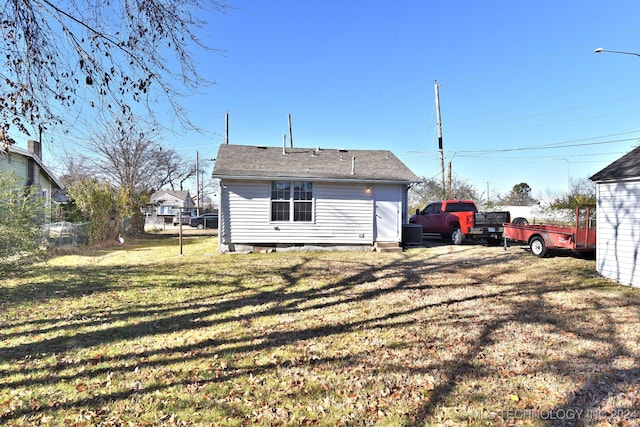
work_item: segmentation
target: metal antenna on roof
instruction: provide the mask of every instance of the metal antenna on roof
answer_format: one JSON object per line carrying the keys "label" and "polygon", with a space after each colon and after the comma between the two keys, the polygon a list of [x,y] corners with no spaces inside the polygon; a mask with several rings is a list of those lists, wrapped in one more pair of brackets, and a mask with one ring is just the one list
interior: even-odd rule
{"label": "metal antenna on roof", "polygon": [[225,119],[225,144],[229,144],[229,112],[226,112]]}
{"label": "metal antenna on roof", "polygon": [[289,112],[288,117],[289,132],[290,138],[290,147],[293,148],[293,144],[292,129],[291,119],[291,115]]}

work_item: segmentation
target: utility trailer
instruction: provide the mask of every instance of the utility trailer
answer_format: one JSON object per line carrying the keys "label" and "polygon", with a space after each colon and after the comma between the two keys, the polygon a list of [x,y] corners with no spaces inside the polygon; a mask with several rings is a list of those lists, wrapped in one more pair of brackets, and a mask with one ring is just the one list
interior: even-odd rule
{"label": "utility trailer", "polygon": [[516,218],[510,223],[503,223],[503,230],[504,248],[507,249],[507,241],[509,240],[527,243],[533,255],[540,257],[545,257],[550,249],[565,249],[582,253],[595,253],[596,245],[595,210],[594,206],[577,206],[575,213],[575,226],[565,226],[549,224],[529,224],[525,218]]}

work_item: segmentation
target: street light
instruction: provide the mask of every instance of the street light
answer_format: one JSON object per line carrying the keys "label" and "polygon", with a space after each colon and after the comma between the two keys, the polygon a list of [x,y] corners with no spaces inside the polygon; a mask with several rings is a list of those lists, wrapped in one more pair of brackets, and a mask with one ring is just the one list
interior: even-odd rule
{"label": "street light", "polygon": [[570,190],[571,186],[570,171],[570,161],[567,159],[566,158],[554,157],[553,160],[564,160],[567,164],[567,191],[568,193],[572,190]]}
{"label": "street light", "polygon": [[594,51],[594,53],[600,53],[604,52],[613,53],[623,54],[632,55],[640,57],[640,53],[631,52],[621,51],[607,50],[603,48],[596,48]]}

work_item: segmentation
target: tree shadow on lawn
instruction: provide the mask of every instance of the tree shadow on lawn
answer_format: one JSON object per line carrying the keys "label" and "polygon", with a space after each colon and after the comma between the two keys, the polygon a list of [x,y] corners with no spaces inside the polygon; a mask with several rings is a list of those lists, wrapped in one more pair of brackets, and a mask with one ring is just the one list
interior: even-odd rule
{"label": "tree shadow on lawn", "polygon": [[[324,300],[326,296],[339,296],[355,286],[376,279],[369,270],[360,271],[340,281],[300,291],[290,291],[298,282],[311,279],[323,267],[308,268],[305,256],[293,266],[274,267],[270,259],[260,260],[255,264],[246,266],[242,274],[219,272],[215,281],[186,279],[180,283],[155,283],[168,287],[168,293],[174,288],[217,288],[205,297],[200,296],[176,302],[158,303],[143,303],[129,301],[118,309],[104,310],[102,306],[85,306],[74,312],[64,312],[57,318],[46,317],[6,323],[0,337],[6,339],[25,334],[25,332],[7,332],[16,328],[33,327],[29,334],[79,330],[106,324],[117,324],[127,320],[135,322],[133,326],[125,325],[102,330],[97,333],[76,334],[71,338],[65,335],[42,341],[6,348],[0,355],[0,361],[12,359],[18,360],[40,352],[63,351],[67,349],[66,341],[71,340],[76,347],[79,336],[87,347],[115,340],[138,338],[151,335],[189,329],[196,318],[218,316],[247,307],[272,304],[267,310],[235,316],[232,321],[237,322],[268,316],[298,312],[300,303],[305,303],[307,310],[369,299],[393,291],[393,289],[372,289],[360,295],[309,305],[315,300]],[[71,268],[61,267],[48,268],[48,276],[65,278],[2,289],[2,300],[5,307],[32,301],[55,304],[57,299],[80,298],[103,295],[110,299],[124,286],[129,291],[137,286],[143,290],[154,285],[144,284],[134,284],[133,277],[149,274],[149,266],[136,267],[126,266],[116,267],[84,266]],[[262,289],[245,284],[246,277],[252,277],[254,282],[270,276],[281,278],[281,284],[276,287],[269,285]],[[210,326],[231,320],[203,323],[198,326]],[[362,268],[360,262],[344,262],[340,265],[351,264]],[[203,303],[208,298],[216,299],[230,297],[223,300]],[[227,289],[220,292],[220,285]]]}
{"label": "tree shadow on lawn", "polygon": [[[513,295],[517,300],[526,295],[526,300],[512,304],[511,312],[483,323],[481,331],[467,350],[459,353],[453,362],[445,366],[446,380],[434,388],[433,398],[419,408],[405,425],[415,425],[418,420],[431,419],[433,414],[444,407],[452,418],[462,424],[511,423],[527,423],[543,425],[590,425],[599,421],[630,423],[637,422],[639,389],[637,383],[640,372],[637,337],[624,336],[619,329],[620,323],[607,312],[612,308],[628,310],[627,317],[637,329],[640,317],[640,296],[632,291],[619,293],[608,285],[601,284],[585,286],[580,283],[558,286],[552,281],[553,277],[542,272],[539,278],[520,285],[520,291]],[[486,361],[486,350],[496,343],[496,336],[509,340],[516,347],[522,338],[514,336],[528,331],[516,325],[537,325],[550,333],[541,336],[543,348],[554,349],[575,345],[576,349],[563,358],[557,358],[557,350],[542,356],[544,362],[534,370],[525,368],[519,371],[508,361],[491,369],[487,363],[478,365],[477,361]],[[489,409],[476,406],[470,401],[452,403],[452,398],[465,383],[475,384],[492,375],[501,376],[503,381],[513,381],[514,390],[511,396],[496,396],[503,399],[503,405]],[[524,402],[518,394],[532,391],[522,389],[521,377],[538,376],[560,378],[576,386],[563,390],[558,403],[540,402]],[[581,292],[592,291],[575,307],[553,301],[553,294]],[[501,329],[514,330],[513,335],[498,333]],[[617,294],[610,300],[603,303],[612,293]],[[523,354],[515,350],[514,355],[523,358]],[[549,382],[549,390],[558,386]],[[560,256],[573,256],[560,251]],[[586,342],[573,344],[578,339]],[[626,368],[615,367],[626,363]]]}
{"label": "tree shadow on lawn", "polygon": [[[605,315],[603,328],[594,328],[591,319],[624,299],[604,304],[597,295],[615,291],[601,284],[585,285],[577,281],[557,284],[546,260],[531,259],[530,255],[492,251],[490,255],[468,259],[451,259],[449,253],[429,255],[419,251],[401,256],[381,256],[359,260],[357,255],[347,259],[300,254],[284,256],[236,256],[235,267],[212,271],[216,279],[185,279],[179,283],[163,282],[154,285],[174,296],[165,302],[123,301],[119,304],[85,306],[68,317],[7,321],[0,335],[0,363],[11,366],[0,371],[0,389],[33,388],[80,381],[95,381],[115,370],[129,374],[137,370],[167,368],[186,360],[211,362],[221,354],[233,355],[238,362],[208,377],[179,379],[53,403],[18,408],[0,415],[0,420],[83,407],[91,408],[197,382],[202,387],[251,376],[273,374],[283,362],[264,361],[248,366],[238,361],[246,357],[288,347],[304,347],[308,342],[392,330],[399,340],[381,350],[384,354],[398,352],[410,358],[401,364],[374,360],[368,362],[383,377],[388,373],[401,373],[409,378],[428,376],[433,379],[427,398],[405,414],[405,425],[426,424],[461,395],[460,387],[501,377],[507,380],[531,375],[560,376],[579,385],[551,409],[593,409],[611,394],[626,390],[625,378],[637,376],[637,355],[622,342],[614,318]],[[117,268],[123,281],[117,285],[97,265],[60,271],[59,275],[73,277],[72,283],[51,281],[23,292],[3,293],[5,304],[19,304],[39,295],[43,301],[101,295],[114,303],[123,283],[135,283],[134,277],[150,273],[151,266]],[[488,361],[493,346],[509,337],[509,331],[524,332],[531,328],[543,328],[547,333],[536,337],[544,349],[553,349],[552,353],[528,357],[538,362],[528,373],[502,374],[508,362]],[[284,363],[345,368],[362,365],[362,359],[371,357],[370,350],[353,348],[341,353],[318,355],[300,354]],[[90,355],[91,350],[123,342],[134,342],[200,330],[203,336],[194,342],[139,349],[127,347],[113,355]],[[539,273],[517,284],[503,279],[521,262],[522,257],[541,266]],[[580,350],[569,358],[560,348],[576,336],[606,347],[602,352]],[[594,298],[566,308],[552,299],[558,293],[568,294],[586,292]],[[611,367],[621,357],[636,357],[636,366],[615,369],[616,381],[610,381]],[[483,402],[505,410],[530,408],[534,401],[521,408],[507,397],[506,402]],[[632,293],[625,303],[634,312],[629,321],[638,323],[638,296]],[[77,356],[47,364],[45,356],[57,353]],[[20,335],[35,336],[34,340],[6,345]],[[427,351],[435,351],[439,357],[418,360]],[[359,417],[377,417],[367,412],[360,412]],[[138,285],[143,293],[153,285]],[[508,419],[509,411],[495,416]],[[42,363],[24,363],[39,358]],[[230,328],[237,333],[224,334]]]}

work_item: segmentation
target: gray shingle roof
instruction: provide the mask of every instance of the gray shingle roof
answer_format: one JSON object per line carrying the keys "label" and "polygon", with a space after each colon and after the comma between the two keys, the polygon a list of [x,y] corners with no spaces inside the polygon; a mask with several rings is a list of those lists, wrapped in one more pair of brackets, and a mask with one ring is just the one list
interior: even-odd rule
{"label": "gray shingle roof", "polygon": [[391,152],[386,150],[348,150],[319,148],[286,148],[286,155],[281,147],[272,147],[223,144],[219,148],[212,176],[218,178],[268,179],[289,178],[332,180],[354,180],[398,182],[414,182],[420,179]]}
{"label": "gray shingle roof", "polygon": [[595,181],[602,181],[623,179],[636,178],[640,178],[640,147],[638,147],[633,150],[590,177],[590,180]]}
{"label": "gray shingle roof", "polygon": [[8,153],[15,153],[34,160],[38,164],[40,168],[48,177],[50,181],[56,185],[59,189],[63,189],[64,185],[53,173],[42,161],[37,155],[30,151],[11,145],[8,148]]}

